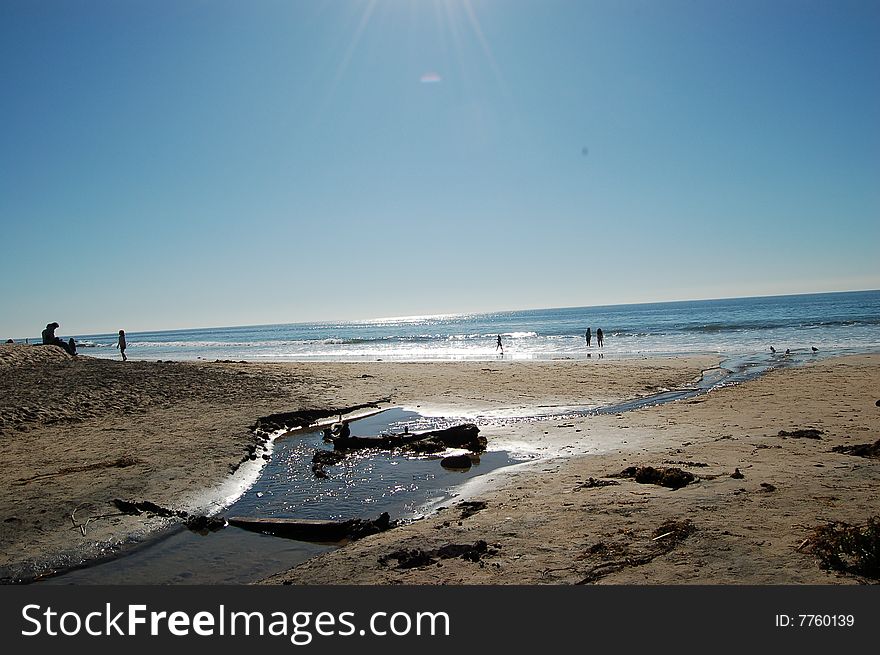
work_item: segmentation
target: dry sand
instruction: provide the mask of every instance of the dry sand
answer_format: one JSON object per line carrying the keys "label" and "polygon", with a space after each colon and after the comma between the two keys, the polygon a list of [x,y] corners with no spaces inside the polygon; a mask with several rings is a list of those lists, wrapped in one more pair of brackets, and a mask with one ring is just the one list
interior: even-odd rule
{"label": "dry sand", "polygon": [[[262,461],[250,462],[247,456],[257,443],[251,429],[257,419],[274,413],[308,409],[330,410],[386,399],[394,404],[454,415],[527,414],[539,406],[544,411],[571,406],[596,406],[684,384],[716,362],[710,358],[651,360],[611,360],[535,362],[305,364],[125,362],[69,356],[57,347],[4,345],[0,347],[0,566],[0,582],[26,580],[81,562],[112,555],[133,541],[154,533],[175,519],[120,515],[113,500],[146,501],[175,510],[199,512],[232,492],[237,481],[246,482]],[[523,423],[505,431],[488,423],[485,435],[547,455],[589,451],[567,432],[548,428],[542,423]],[[352,572],[351,581],[365,581],[361,574]]]}

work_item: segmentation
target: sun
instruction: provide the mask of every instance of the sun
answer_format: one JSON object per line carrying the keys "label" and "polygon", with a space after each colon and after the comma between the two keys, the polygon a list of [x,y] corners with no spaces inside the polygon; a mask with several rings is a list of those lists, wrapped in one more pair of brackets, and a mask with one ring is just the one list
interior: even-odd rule
{"label": "sun", "polygon": [[[503,77],[489,42],[485,35],[479,15],[473,0],[413,0],[406,2],[391,0],[364,0],[352,4],[355,27],[340,61],[335,77],[336,84],[343,78],[353,57],[357,52],[360,42],[376,16],[383,12],[408,12],[414,17],[422,12],[429,12],[452,47],[460,55],[464,48],[466,40],[476,43],[499,82],[503,83]],[[437,83],[443,80],[443,72],[434,70],[423,72],[419,81],[423,83]]]}

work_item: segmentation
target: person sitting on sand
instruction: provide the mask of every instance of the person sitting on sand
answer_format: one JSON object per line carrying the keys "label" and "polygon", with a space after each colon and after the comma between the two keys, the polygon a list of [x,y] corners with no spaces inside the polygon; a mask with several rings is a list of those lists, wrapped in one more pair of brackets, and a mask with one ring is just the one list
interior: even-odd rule
{"label": "person sitting on sand", "polygon": [[603,348],[603,341],[604,335],[603,331],[600,327],[596,332],[597,342],[597,346],[601,348],[602,346]]}
{"label": "person sitting on sand", "polygon": [[56,338],[54,332],[60,325],[54,322],[46,325],[46,327],[41,333],[43,345],[55,345]]}
{"label": "person sitting on sand", "polygon": [[118,341],[116,347],[120,349],[121,355],[123,361],[127,361],[127,357],[125,353],[125,350],[127,346],[125,334],[124,330],[119,330],[118,335]]}
{"label": "person sitting on sand", "polygon": [[72,338],[68,343],[55,335],[55,330],[61,326],[56,321],[48,324],[41,334],[43,345],[56,345],[72,355],[76,355],[75,343],[72,343]]}

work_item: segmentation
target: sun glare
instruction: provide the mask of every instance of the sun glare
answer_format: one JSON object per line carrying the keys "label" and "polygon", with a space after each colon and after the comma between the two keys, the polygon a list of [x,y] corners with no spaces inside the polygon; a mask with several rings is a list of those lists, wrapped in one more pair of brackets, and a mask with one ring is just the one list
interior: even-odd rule
{"label": "sun glare", "polygon": [[[356,25],[340,61],[334,80],[334,86],[343,79],[353,58],[357,55],[358,49],[365,34],[376,21],[374,19],[385,12],[401,12],[406,11],[413,15],[429,11],[437,25],[444,42],[450,42],[456,58],[461,69],[466,71],[468,66],[463,55],[468,39],[483,53],[486,61],[499,82],[504,85],[500,70],[472,0],[419,0],[410,3],[392,2],[379,2],[379,0],[365,0],[354,5],[355,15],[352,22]],[[424,84],[436,84],[444,79],[438,71],[430,70],[421,75],[419,81]]]}

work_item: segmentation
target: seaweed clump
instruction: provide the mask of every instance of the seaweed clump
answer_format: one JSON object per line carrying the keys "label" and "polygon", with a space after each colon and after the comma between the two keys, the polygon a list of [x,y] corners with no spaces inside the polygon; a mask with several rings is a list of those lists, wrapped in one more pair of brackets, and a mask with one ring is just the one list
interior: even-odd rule
{"label": "seaweed clump", "polygon": [[868,458],[880,458],[880,438],[872,444],[861,444],[849,446],[837,446],[832,448],[832,452],[846,454]]}
{"label": "seaweed clump", "polygon": [[379,557],[378,561],[381,566],[387,566],[392,559],[397,561],[396,569],[403,569],[418,568],[437,564],[439,559],[448,559],[457,558],[478,563],[483,566],[481,558],[498,554],[499,545],[491,546],[484,540],[479,540],[472,544],[448,544],[432,550],[424,550],[419,548],[409,549],[404,548]]}
{"label": "seaweed clump", "polygon": [[682,541],[695,532],[696,528],[690,519],[686,519],[682,521],[668,520],[655,529],[652,535],[652,541],[656,542],[661,539],[668,539],[665,543],[669,549],[675,544]]}
{"label": "seaweed clump", "polygon": [[789,431],[781,430],[778,432],[778,436],[783,437],[799,438],[820,439],[824,431],[814,428],[807,428],[805,429],[797,429]]}
{"label": "seaweed clump", "polygon": [[823,568],[829,569],[876,579],[880,579],[880,516],[870,517],[865,526],[852,525],[842,522],[835,522],[816,528],[810,540],[813,552],[818,558]]}
{"label": "seaweed clump", "polygon": [[625,469],[615,477],[634,478],[637,483],[644,484],[653,484],[670,488],[674,490],[681,488],[695,481],[695,477],[692,473],[676,468],[657,468],[649,466],[640,467],[632,466]]}

